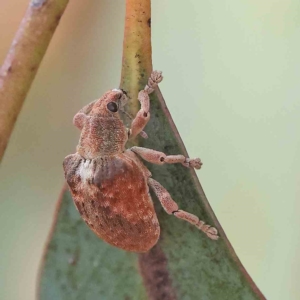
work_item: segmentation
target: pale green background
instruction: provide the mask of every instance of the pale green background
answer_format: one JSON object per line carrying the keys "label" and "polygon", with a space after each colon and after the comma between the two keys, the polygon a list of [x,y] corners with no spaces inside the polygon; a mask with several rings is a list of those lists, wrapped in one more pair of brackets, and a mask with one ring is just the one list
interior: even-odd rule
{"label": "pale green background", "polygon": [[[184,0],[153,0],[153,67],[163,70],[165,78],[160,87],[191,157],[200,156],[204,162],[203,169],[198,174],[212,207],[245,267],[267,298],[274,300],[300,300],[300,256],[299,204],[300,188],[300,136],[298,132],[300,125],[300,0]],[[125,0],[91,0],[87,1],[71,1],[56,33],[18,120],[0,171],[0,300],[33,300],[38,266],[51,223],[57,197],[64,180],[61,163],[66,154],[73,153],[80,133],[72,126],[72,117],[84,104],[100,96],[106,89],[117,87],[119,83]],[[0,59],[3,60],[29,0],[0,0]]]}

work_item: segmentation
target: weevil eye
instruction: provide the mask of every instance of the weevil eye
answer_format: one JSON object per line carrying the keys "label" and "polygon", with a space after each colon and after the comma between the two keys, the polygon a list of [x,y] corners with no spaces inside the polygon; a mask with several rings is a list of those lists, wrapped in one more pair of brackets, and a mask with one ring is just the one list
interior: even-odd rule
{"label": "weevil eye", "polygon": [[117,112],[118,111],[118,107],[116,103],[114,102],[109,102],[107,105],[108,110],[110,110],[112,112]]}

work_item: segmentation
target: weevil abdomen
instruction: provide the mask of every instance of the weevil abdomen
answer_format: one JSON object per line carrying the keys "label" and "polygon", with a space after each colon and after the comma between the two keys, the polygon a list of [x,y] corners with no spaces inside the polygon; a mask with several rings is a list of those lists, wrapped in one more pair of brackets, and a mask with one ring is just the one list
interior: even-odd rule
{"label": "weevil abdomen", "polygon": [[86,160],[77,153],[66,157],[64,161],[64,165],[65,175],[71,191],[75,204],[83,219],[94,232],[101,238],[110,244],[128,251],[141,252],[147,251],[156,244],[160,233],[160,229],[158,221],[149,192],[149,188],[147,182],[149,175],[146,170],[131,151],[129,150],[114,156],[106,156],[100,157],[90,160]]}

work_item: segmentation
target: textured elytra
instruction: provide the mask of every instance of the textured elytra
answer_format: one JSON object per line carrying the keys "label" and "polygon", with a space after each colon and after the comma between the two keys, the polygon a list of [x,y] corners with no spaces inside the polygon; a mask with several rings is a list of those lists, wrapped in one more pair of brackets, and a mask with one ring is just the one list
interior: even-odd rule
{"label": "textured elytra", "polygon": [[102,157],[96,158],[92,160],[85,160],[78,154],[74,154],[67,157],[64,162],[64,168],[66,172],[66,178],[72,194],[75,204],[83,219],[96,234],[110,244],[128,251],[145,252],[154,246],[159,238],[160,228],[149,192],[147,181],[148,174],[143,168],[132,152],[128,150],[118,155]]}
{"label": "textured elytra", "polygon": [[141,106],[139,111],[133,120],[130,129],[125,127],[119,115],[127,101],[126,93],[122,90],[114,89],[107,92],[99,99],[87,105],[75,115],[73,122],[81,131],[80,141],[77,147],[77,153],[67,156],[64,161],[65,176],[73,197],[76,206],[82,217],[89,227],[101,238],[112,245],[128,251],[146,252],[156,244],[159,237],[160,228],[149,192],[149,186],[153,189],[166,212],[192,224],[202,231],[210,238],[214,240],[218,239],[217,230],[213,227],[207,225],[196,216],[181,210],[166,189],[153,179],[150,172],[142,163],[138,157],[152,163],[161,165],[167,163],[171,164],[179,163],[186,167],[200,169],[202,164],[199,158],[191,159],[181,155],[167,155],[162,152],[140,147],[135,147],[125,150],[125,145],[128,139],[142,133],[150,117],[150,100],[149,95],[162,79],[161,72],[153,71],[149,79],[148,83],[138,96]]}

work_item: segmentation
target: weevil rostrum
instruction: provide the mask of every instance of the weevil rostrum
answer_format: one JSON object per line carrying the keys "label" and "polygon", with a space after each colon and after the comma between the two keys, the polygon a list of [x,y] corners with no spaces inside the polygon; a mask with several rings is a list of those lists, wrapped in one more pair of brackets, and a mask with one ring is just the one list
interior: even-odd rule
{"label": "weevil rostrum", "polygon": [[161,165],[179,163],[186,167],[200,169],[202,164],[199,158],[193,159],[187,158],[182,155],[169,155],[150,149],[135,146],[129,149],[125,149],[125,144],[129,138],[133,138],[140,134],[145,137],[143,130],[150,118],[150,101],[149,94],[153,92],[155,88],[162,79],[161,72],[153,71],[146,86],[138,95],[141,107],[132,122],[130,129],[126,128],[119,115],[127,101],[126,93],[119,89],[109,90],[99,99],[82,108],[75,116],[73,120],[74,125],[82,131],[76,153],[68,156],[64,159],[63,165],[66,179],[68,184],[75,204],[84,221],[101,239],[114,246],[128,251],[139,252],[145,252],[149,250],[157,243],[160,233],[160,227],[148,188],[152,188],[164,209],[167,213],[192,224],[202,231],[210,238],[214,240],[218,239],[217,229],[207,225],[196,216],[180,209],[167,190],[158,182],[153,179],[149,170],[145,167],[140,158],[152,163]]}

